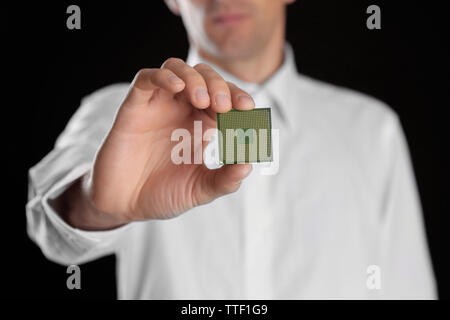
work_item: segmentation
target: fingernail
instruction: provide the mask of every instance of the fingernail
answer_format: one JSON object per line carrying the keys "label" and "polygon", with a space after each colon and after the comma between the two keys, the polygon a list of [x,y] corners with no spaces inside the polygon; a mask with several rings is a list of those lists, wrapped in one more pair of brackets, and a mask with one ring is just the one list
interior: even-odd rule
{"label": "fingernail", "polygon": [[206,89],[202,87],[200,87],[196,89],[196,99],[199,101],[205,101],[209,99],[209,97],[208,93]]}
{"label": "fingernail", "polygon": [[217,93],[215,96],[215,104],[222,107],[227,107],[231,105],[231,100],[229,95],[224,93]]}
{"label": "fingernail", "polygon": [[169,81],[173,84],[179,84],[183,83],[182,79],[181,79],[177,76],[173,74],[172,74],[168,76]]}
{"label": "fingernail", "polygon": [[253,104],[253,99],[248,96],[244,95],[240,95],[238,98],[238,101],[245,106],[252,106]]}

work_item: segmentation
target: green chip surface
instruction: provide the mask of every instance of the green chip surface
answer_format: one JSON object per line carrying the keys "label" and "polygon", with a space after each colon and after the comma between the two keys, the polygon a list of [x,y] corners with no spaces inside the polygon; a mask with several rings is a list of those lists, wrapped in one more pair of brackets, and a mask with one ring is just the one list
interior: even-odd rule
{"label": "green chip surface", "polygon": [[226,113],[221,114],[217,113],[217,123],[219,134],[219,159],[221,164],[251,163],[252,162],[268,162],[272,161],[272,143],[271,108],[259,108],[254,110],[244,111],[232,110]]}

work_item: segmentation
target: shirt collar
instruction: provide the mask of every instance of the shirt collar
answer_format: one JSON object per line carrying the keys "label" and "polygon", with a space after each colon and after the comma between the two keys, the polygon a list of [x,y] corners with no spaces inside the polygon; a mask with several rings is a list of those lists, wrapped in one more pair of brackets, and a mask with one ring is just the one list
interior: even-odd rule
{"label": "shirt collar", "polygon": [[244,81],[238,78],[217,66],[207,61],[198,54],[198,50],[193,46],[190,47],[187,59],[187,64],[193,66],[199,63],[207,63],[212,67],[227,81],[233,82],[235,84],[252,95],[256,94],[259,90],[264,90],[274,101],[280,112],[282,119],[289,122],[289,99],[290,93],[294,88],[294,80],[298,77],[294,53],[292,47],[288,42],[285,42],[284,47],[284,57],[282,65],[280,67],[271,77],[261,84]]}

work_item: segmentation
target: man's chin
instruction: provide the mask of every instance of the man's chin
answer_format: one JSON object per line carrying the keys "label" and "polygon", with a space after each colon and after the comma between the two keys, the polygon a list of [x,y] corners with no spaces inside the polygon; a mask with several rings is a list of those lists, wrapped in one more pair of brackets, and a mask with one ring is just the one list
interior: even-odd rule
{"label": "man's chin", "polygon": [[251,55],[252,49],[252,48],[248,46],[248,43],[244,44],[240,43],[226,43],[228,44],[224,44],[217,46],[216,46],[218,53],[223,59],[237,59],[246,57]]}

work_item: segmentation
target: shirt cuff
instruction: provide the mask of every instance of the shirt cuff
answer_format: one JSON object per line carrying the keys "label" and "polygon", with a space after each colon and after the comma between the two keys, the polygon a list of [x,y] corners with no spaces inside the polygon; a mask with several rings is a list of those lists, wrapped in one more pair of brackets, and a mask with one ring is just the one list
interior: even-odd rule
{"label": "shirt cuff", "polygon": [[87,231],[75,228],[66,223],[49,203],[49,200],[55,199],[60,195],[75,181],[89,171],[92,165],[91,163],[86,163],[76,167],[72,170],[62,179],[55,184],[42,198],[42,203],[45,213],[56,229],[64,235],[68,241],[72,242],[85,249],[88,249],[93,246],[97,245],[106,246],[110,244],[119,237],[135,223],[130,223],[111,230],[103,231]]}

